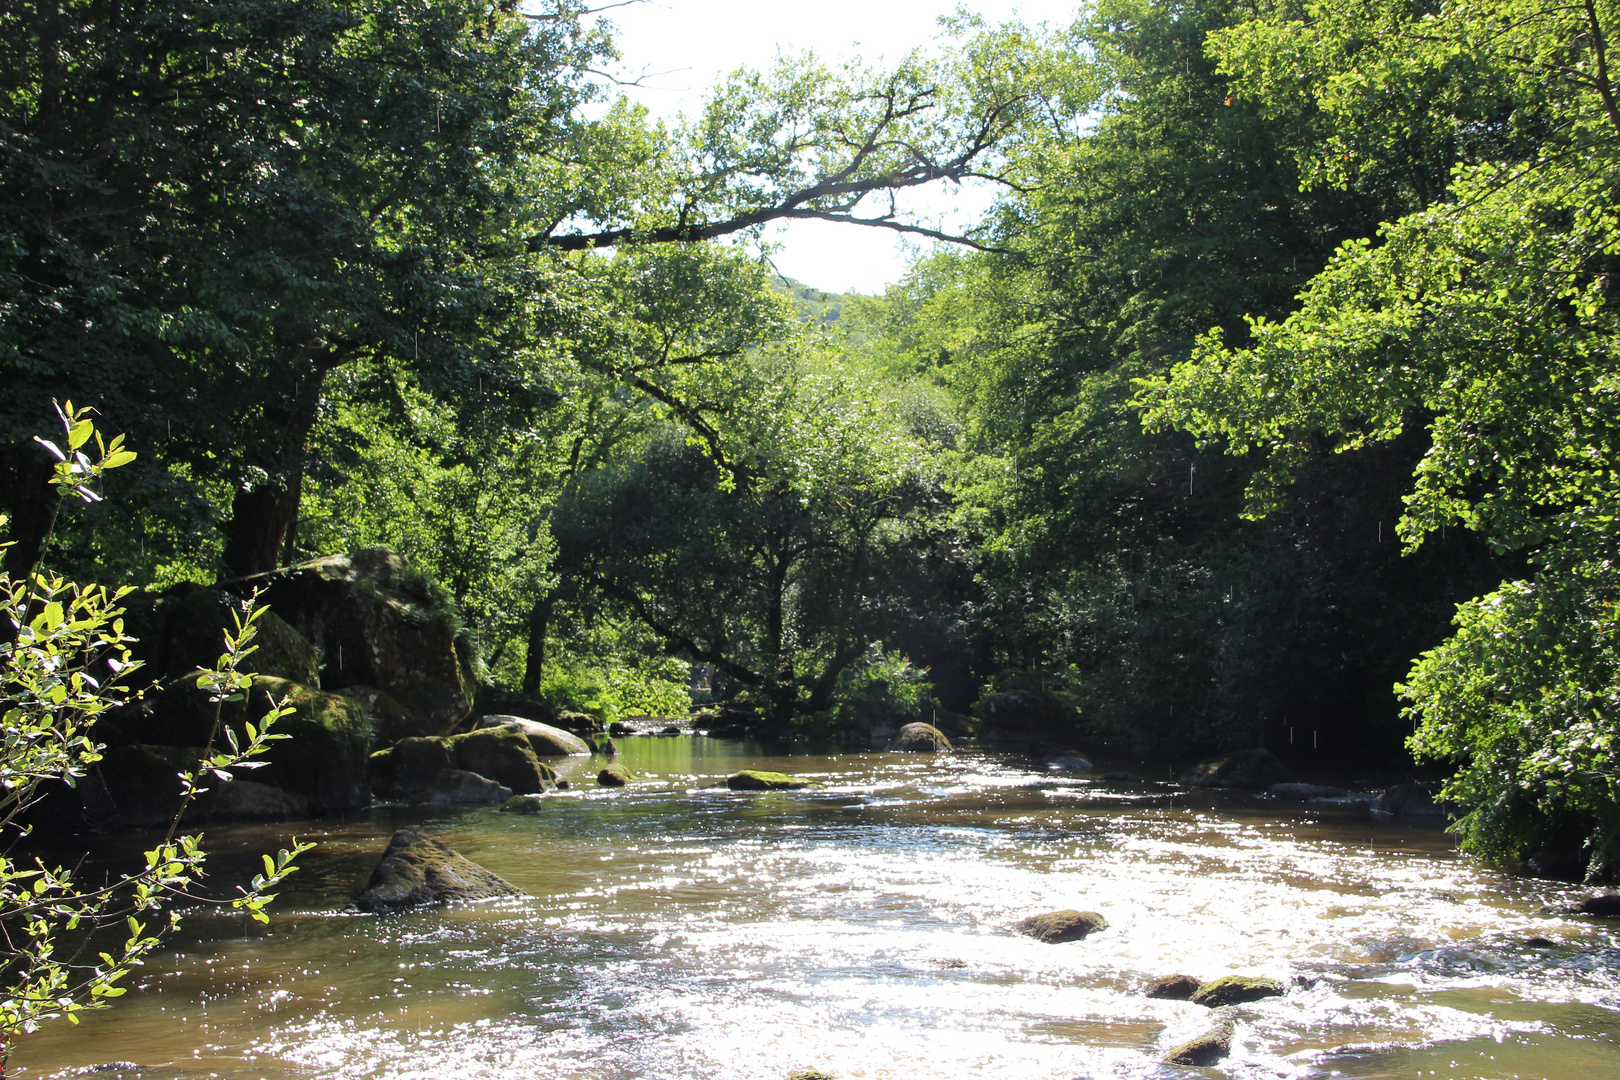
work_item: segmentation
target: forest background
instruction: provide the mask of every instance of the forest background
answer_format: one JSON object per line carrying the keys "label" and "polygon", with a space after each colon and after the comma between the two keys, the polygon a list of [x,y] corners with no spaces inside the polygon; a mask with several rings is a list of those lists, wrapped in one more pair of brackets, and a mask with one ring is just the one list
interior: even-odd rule
{"label": "forest background", "polygon": [[[99,503],[57,525],[52,570],[149,588],[253,574],[316,555],[386,544],[439,586],[491,689],[613,715],[685,711],[695,666],[714,692],[750,700],[776,731],[826,734],[884,718],[969,710],[985,693],[1026,687],[1073,695],[1093,741],[1143,756],[1264,744],[1311,762],[1392,762],[1409,746],[1450,771],[1468,844],[1506,860],[1574,841],[1595,877],[1620,865],[1615,756],[1614,311],[1609,295],[1620,113],[1608,68],[1615,4],[1103,0],[1060,28],[949,19],[937,47],[879,68],[792,57],[729,77],[690,120],[657,122],[598,74],[614,55],[610,26],[582,5],[360,0],[123,3],[41,0],[0,11],[0,446],[8,569],[26,571],[49,533],[51,461],[33,440],[69,396],[141,451]],[[938,242],[882,297],[833,296],[775,278],[754,243],[782,220],[851,221]],[[1003,192],[982,221],[949,238],[887,198],[941,179],[991,181]]]}

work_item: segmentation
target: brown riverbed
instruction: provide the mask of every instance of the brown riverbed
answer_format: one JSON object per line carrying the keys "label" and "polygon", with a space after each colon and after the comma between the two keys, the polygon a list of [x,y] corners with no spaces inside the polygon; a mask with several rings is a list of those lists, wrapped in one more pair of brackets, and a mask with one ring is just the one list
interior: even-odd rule
{"label": "brown riverbed", "polygon": [[[197,916],[116,1008],[24,1038],[10,1063],[17,1077],[59,1076],[117,1060],[140,1066],[96,1075],[159,1078],[695,1078],[773,1080],[812,1066],[842,1078],[1371,1077],[1586,1079],[1620,1075],[1620,926],[1538,913],[1575,890],[1499,874],[1459,855],[1439,827],[1377,821],[1362,809],[1181,793],[1163,784],[1109,785],[990,754],[771,756],[749,744],[682,737],[622,739],[623,762],[647,778],[626,790],[582,789],[554,796],[542,815],[379,807],[362,820],[309,822],[297,831],[318,842],[263,929],[236,918]],[[345,910],[396,827],[417,827],[503,875],[534,898],[376,919]],[[1179,972],[1210,978],[1230,972],[1269,975],[1291,985],[1287,996],[1229,1009],[1238,1030],[1232,1058],[1208,1070],[1157,1065],[1165,1049],[1210,1025],[1208,1009],[1139,995],[1153,977]],[[1082,942],[1048,946],[1008,931],[1020,916],[1066,906],[1103,911],[1110,928]],[[216,885],[248,869],[292,827],[211,829]],[[702,786],[741,767],[780,769],[817,780],[807,791],[745,795]],[[110,858],[145,838],[111,837],[97,853]],[[576,759],[567,768],[587,779],[595,766]]]}

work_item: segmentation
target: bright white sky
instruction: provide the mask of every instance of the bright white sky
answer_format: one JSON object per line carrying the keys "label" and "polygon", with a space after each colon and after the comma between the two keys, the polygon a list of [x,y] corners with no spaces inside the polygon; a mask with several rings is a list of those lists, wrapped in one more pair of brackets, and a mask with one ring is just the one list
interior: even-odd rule
{"label": "bright white sky", "polygon": [[[898,59],[935,36],[938,17],[957,10],[957,0],[820,0],[806,4],[750,0],[649,0],[603,12],[620,29],[616,37],[623,56],[621,78],[641,77],[642,86],[628,91],[659,117],[695,112],[707,88],[739,67],[764,68],[781,52],[810,50],[829,63],[859,57],[870,63]],[[825,291],[878,293],[901,276],[908,260],[908,241],[890,230],[819,222],[796,222],[780,227],[775,238],[783,245],[774,260],[780,273]],[[1078,0],[967,0],[961,5],[995,23],[1017,17],[1030,24],[1066,25],[1078,10]],[[972,220],[989,202],[988,192],[956,189],[944,182],[929,187],[913,204],[932,220],[946,214],[945,222]]]}

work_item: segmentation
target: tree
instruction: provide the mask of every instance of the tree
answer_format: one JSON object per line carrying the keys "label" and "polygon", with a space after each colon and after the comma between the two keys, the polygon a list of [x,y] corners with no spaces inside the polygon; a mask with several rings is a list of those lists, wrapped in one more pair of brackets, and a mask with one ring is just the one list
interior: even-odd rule
{"label": "tree", "polygon": [[1343,183],[1422,124],[1448,129],[1456,156],[1448,184],[1433,203],[1342,247],[1301,296],[1299,309],[1281,322],[1254,319],[1243,348],[1212,332],[1189,362],[1142,386],[1148,418],[1266,461],[1249,488],[1253,513],[1273,507],[1298,464],[1319,441],[1348,452],[1421,428],[1431,445],[1416,466],[1398,530],[1410,550],[1450,525],[1477,530],[1499,549],[1526,553],[1535,572],[1460,608],[1454,638],[1420,658],[1402,689],[1420,726],[1412,748],[1462,767],[1447,790],[1470,808],[1458,824],[1466,846],[1494,858],[1523,858],[1573,835],[1590,877],[1620,869],[1620,793],[1615,754],[1612,522],[1616,512],[1616,307],[1608,292],[1620,235],[1615,205],[1620,128],[1609,50],[1620,11],[1595,1],[1573,6],[1515,2],[1310,7],[1308,21],[1278,15],[1236,27],[1214,45],[1242,91],[1272,108],[1305,95],[1333,125],[1334,141],[1301,155],[1307,177],[1318,184]]}
{"label": "tree", "polygon": [[[0,996],[0,1075],[19,1036],[47,1020],[105,1006],[126,991],[118,985],[179,921],[175,905],[207,900],[193,893],[206,858],[197,835],[177,835],[181,817],[208,777],[229,783],[233,770],[257,767],[251,758],[269,748],[274,722],[287,712],[273,703],[258,726],[222,730],[220,709],[226,701],[237,701],[253,682],[242,666],[253,650],[254,622],[265,608],[254,608],[225,636],[218,668],[200,672],[196,678],[215,706],[214,732],[197,767],[179,776],[182,794],[166,837],[145,854],[145,867],[98,882],[36,858],[31,864],[0,853],[0,967],[5,974]],[[124,680],[140,666],[130,660],[117,601],[131,590],[74,584],[35,568],[21,581],[0,572],[0,614],[6,631],[0,641],[0,693],[7,739],[0,757],[0,829],[23,835],[19,818],[42,797],[47,783],[74,784],[101,757],[92,732],[98,718],[125,698]],[[88,412],[69,403],[62,410],[64,443],[41,442],[58,460],[50,481],[59,493],[53,523],[63,500],[96,501],[101,475],[134,459],[119,436],[105,443]],[[264,860],[265,872],[229,901],[212,901],[264,921],[272,889],[296,868],[292,861],[311,845],[297,843]],[[106,943],[90,963],[80,961],[81,946]]]}
{"label": "tree", "polygon": [[[218,557],[227,575],[264,571],[283,561],[298,512],[310,443],[331,371],[364,361],[414,373],[428,392],[448,400],[481,386],[482,407],[524,413],[546,394],[536,357],[579,341],[601,312],[566,256],[602,245],[704,240],[786,217],[824,216],[908,229],[894,214],[855,214],[863,195],[980,172],[1037,101],[1032,73],[980,64],[994,36],[985,34],[936,66],[913,57],[891,73],[829,72],[810,60],[735,79],[679,140],[621,101],[593,119],[580,110],[601,91],[591,66],[612,51],[604,29],[577,0],[560,0],[534,13],[487,0],[250,0],[107,4],[99,0],[41,0],[0,14],[1,307],[0,382],[10,409],[5,440],[14,568],[38,551],[45,494],[43,466],[24,437],[26,420],[48,396],[71,392],[125,417],[162,467],[139,486],[165,515],[179,508],[222,532]],[[95,561],[97,539],[75,537],[84,562]],[[127,532],[140,506],[113,507]],[[104,358],[91,376],[83,357]]]}
{"label": "tree", "polygon": [[[627,255],[611,268],[622,288],[668,306],[625,305],[639,314],[600,362],[651,399],[662,422],[632,455],[573,477],[552,518],[564,590],[585,591],[652,631],[672,654],[713,668],[749,693],[778,724],[830,708],[841,675],[898,621],[888,609],[906,550],[945,506],[922,447],[897,425],[881,393],[842,368],[826,346],[790,333],[784,299],[768,287],[761,268],[726,252],[695,249]],[[690,296],[681,301],[671,279],[681,277]]]}

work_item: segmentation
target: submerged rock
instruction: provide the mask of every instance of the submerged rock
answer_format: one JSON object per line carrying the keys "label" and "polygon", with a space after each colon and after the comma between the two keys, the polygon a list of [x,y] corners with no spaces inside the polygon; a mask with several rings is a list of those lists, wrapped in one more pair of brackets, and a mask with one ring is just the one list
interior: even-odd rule
{"label": "submerged rock", "polygon": [[1233,975],[1224,977],[1201,984],[1189,999],[1194,1003],[1213,1008],[1228,1005],[1250,1002],[1281,995],[1285,992],[1282,984],[1271,978]]}
{"label": "submerged rock", "polygon": [[1405,783],[1390,787],[1373,801],[1372,808],[1375,813],[1404,817],[1442,818],[1446,816],[1446,810],[1435,801],[1433,791],[1426,785],[1415,783]]}
{"label": "submerged rock", "polygon": [[1269,751],[1261,747],[1229,753],[1202,761],[1182,775],[1180,783],[1197,787],[1267,788],[1272,785],[1288,781],[1288,771],[1281,761]]}
{"label": "submerged rock", "polygon": [[784,773],[756,770],[744,770],[733,775],[726,780],[727,789],[744,791],[791,790],[805,788],[806,782]]}
{"label": "submerged rock", "polygon": [[479,720],[477,727],[481,729],[494,728],[504,728],[514,730],[524,735],[537,757],[559,756],[588,756],[591,752],[591,746],[577,735],[561,728],[530,719],[508,715],[486,715]]}
{"label": "submerged rock", "polygon": [[1062,753],[1045,758],[1042,763],[1047,769],[1071,772],[1091,772],[1094,767],[1093,763],[1084,755],[1072,750],[1067,750]]}
{"label": "submerged rock", "polygon": [[891,751],[925,752],[950,751],[954,748],[944,734],[932,725],[915,721],[902,726],[887,749]]}
{"label": "submerged rock", "polygon": [[1620,918],[1620,894],[1610,893],[1602,893],[1586,897],[1571,905],[1567,910],[1573,914],[1581,914],[1609,918]]}
{"label": "submerged rock", "polygon": [[1350,793],[1345,789],[1336,787],[1303,783],[1278,783],[1270,786],[1267,790],[1268,795],[1275,798],[1293,801],[1309,801],[1319,799],[1334,799],[1347,797]]}
{"label": "submerged rock", "polygon": [[634,775],[624,766],[620,764],[609,764],[598,773],[597,780],[599,786],[608,787],[621,787],[625,786],[634,779]]}
{"label": "submerged rock", "polygon": [[1169,1064],[1194,1067],[1208,1066],[1220,1061],[1229,1055],[1234,1032],[1232,1023],[1228,1021],[1217,1025],[1209,1030],[1171,1049],[1163,1060]]}
{"label": "submerged rock", "polygon": [[1202,980],[1192,976],[1183,974],[1176,974],[1157,979],[1145,992],[1146,997],[1154,999],[1188,1001],[1202,984]]}
{"label": "submerged rock", "polygon": [[618,747],[612,738],[606,738],[598,745],[597,750],[600,755],[611,758],[618,755]]}
{"label": "submerged rock", "polygon": [[512,797],[513,793],[511,789],[481,775],[466,770],[445,768],[437,775],[428,802],[439,804],[465,803],[491,805],[504,802]]}
{"label": "submerged rock", "polygon": [[521,894],[519,890],[492,872],[466,859],[445,845],[409,830],[401,830],[395,834],[356,904],[363,912],[386,913],[421,906],[481,900]]}
{"label": "submerged rock", "polygon": [[534,814],[542,812],[545,808],[545,800],[542,796],[531,794],[515,795],[507,799],[500,807],[501,812],[524,814]]}
{"label": "submerged rock", "polygon": [[1134,773],[1124,772],[1116,772],[1103,775],[1097,782],[1108,784],[1140,784],[1144,782],[1142,778]]}
{"label": "submerged rock", "polygon": [[1015,929],[1024,934],[1046,943],[1059,943],[1083,939],[1091,933],[1106,927],[1107,923],[1103,916],[1095,912],[1067,909],[1029,917],[1015,924]]}

